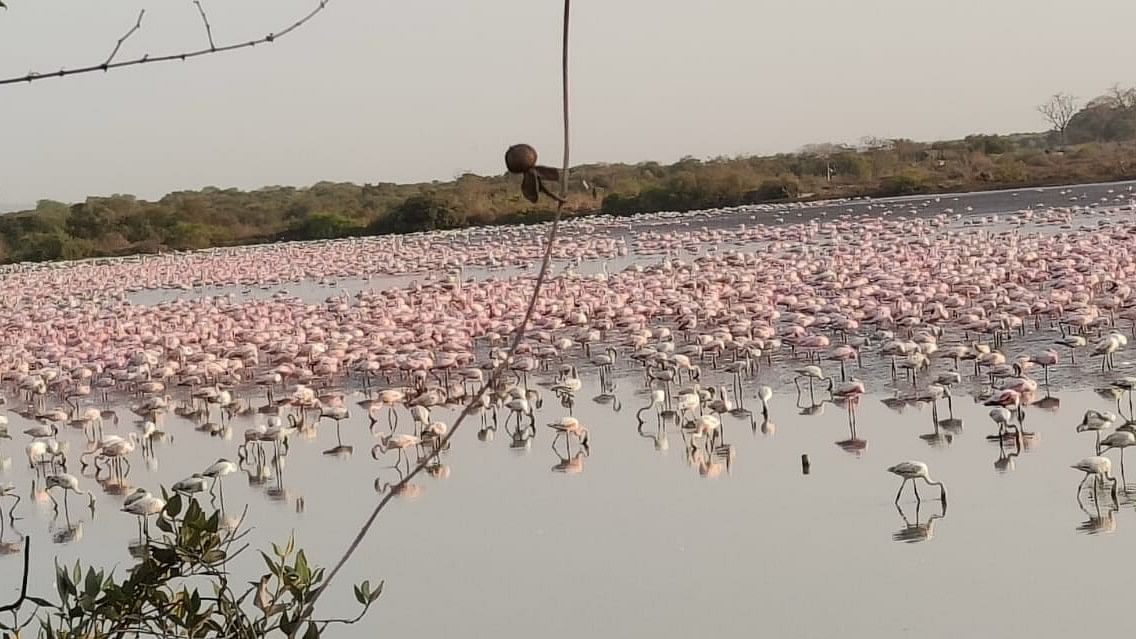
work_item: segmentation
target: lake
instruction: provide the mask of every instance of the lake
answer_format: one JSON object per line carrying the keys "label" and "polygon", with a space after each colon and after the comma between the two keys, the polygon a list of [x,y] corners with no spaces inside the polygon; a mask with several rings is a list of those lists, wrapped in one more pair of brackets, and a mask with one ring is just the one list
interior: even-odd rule
{"label": "lake", "polygon": [[[989,380],[964,360],[952,404],[903,401],[952,364],[936,357],[916,386],[892,378],[880,338],[861,347],[864,369],[848,364],[870,391],[854,402],[855,430],[850,429],[850,410],[823,390],[796,392],[793,370],[807,364],[784,347],[743,380],[743,400],[754,416],[722,415],[721,440],[691,455],[688,435],[672,424],[659,429],[652,410],[641,428],[635,412],[649,403],[643,370],[622,342],[612,388],[603,388],[580,350],[564,361],[577,363],[583,383],[569,410],[547,386],[556,371],[531,373],[528,386],[542,395],[533,439],[514,442],[505,426],[487,434],[475,416],[458,431],[433,472],[417,477],[409,494],[395,498],[320,606],[326,616],[353,613],[350,582],[386,580],[384,595],[365,621],[330,636],[401,634],[519,637],[724,635],[934,637],[967,635],[1052,637],[1119,630],[1116,613],[1126,605],[1126,578],[1113,565],[1117,545],[1136,532],[1131,486],[1122,483],[1118,499],[1076,488],[1084,475],[1069,466],[1094,452],[1094,435],[1074,432],[1086,410],[1128,410],[1093,390],[1132,372],[1131,350],[1117,349],[1116,370],[1103,373],[1088,351],[1109,330],[1093,327],[1075,365],[1063,359],[1024,409],[1025,442],[994,441],[990,409],[973,397],[989,395]],[[687,260],[742,250],[759,256],[776,243],[761,233],[742,237],[742,226],[791,228],[841,217],[856,225],[867,216],[944,219],[933,233],[962,235],[977,231],[1045,236],[1134,229],[1131,183],[816,205],[590,221],[567,227],[568,242],[617,237],[609,252],[556,262],[558,281],[657,265],[680,254],[652,248],[654,233],[687,242]],[[54,594],[52,559],[128,569],[137,535],[137,519],[118,511],[127,485],[157,491],[223,457],[235,460],[242,431],[265,420],[254,409],[267,403],[263,392],[244,383],[233,389],[254,410],[233,418],[224,437],[200,432],[201,421],[164,413],[155,421],[170,437],[156,443],[154,456],[133,455],[130,473],[102,486],[88,473],[79,480],[97,495],[93,514],[72,494],[67,515],[53,516],[51,501],[29,499],[35,472],[25,463],[23,430],[39,423],[15,412],[25,401],[7,384],[11,440],[0,441],[0,482],[13,482],[23,499],[0,542],[33,539],[32,595]],[[392,453],[376,461],[360,376],[341,374],[318,386],[342,390],[351,415],[339,432],[351,454],[324,454],[338,444],[334,422],[325,419],[274,463],[245,465],[223,483],[228,514],[247,506],[253,549],[294,536],[314,565],[333,564],[381,496],[379,490],[400,480]],[[298,300],[286,322],[301,322],[304,308],[337,293],[407,289],[444,278],[440,272],[377,273],[373,270],[265,287],[223,283],[181,290],[141,286],[107,310],[120,328],[146,307],[225,294],[229,316],[284,289]],[[906,458],[923,460],[950,491],[945,508],[931,486],[892,503],[901,480],[885,469]],[[1048,317],[1000,345],[1010,359],[1049,347],[1062,335]],[[108,405],[95,392],[80,402],[116,412],[117,427],[107,415],[106,433],[135,431],[143,419],[128,409],[140,400],[119,387]],[[528,262],[498,267],[470,265],[461,272],[471,288],[492,279],[532,276],[536,264]],[[554,441],[550,428],[569,412],[590,430],[590,450]],[[0,554],[0,603],[16,597],[21,556]],[[843,240],[822,228],[808,246],[809,257],[826,263]],[[731,386],[732,378],[708,358],[701,360],[703,386]],[[82,430],[64,426],[59,436],[75,459],[87,444]],[[949,321],[939,348],[981,339]],[[252,581],[264,567],[251,550],[232,569]],[[763,384],[773,388],[769,420],[763,423],[756,391]],[[453,425],[459,407],[433,408],[431,418]],[[680,345],[686,340],[672,319],[662,318],[651,327],[671,326]],[[181,404],[190,392],[171,381],[168,392]],[[884,328],[863,322],[856,335],[874,336]],[[268,345],[262,345],[260,371],[272,365]],[[484,362],[490,346],[479,338],[475,356]],[[538,250],[541,226],[533,229],[530,250]],[[839,366],[824,360],[824,371],[839,378]],[[787,309],[775,326],[795,323]],[[1050,295],[1055,287],[1048,280],[1035,288]],[[400,432],[412,423],[401,407]],[[63,406],[57,395],[46,396],[47,406]],[[1032,207],[1037,219],[1014,214]],[[1072,221],[1056,222],[1055,207]],[[76,305],[48,298],[62,310]]]}

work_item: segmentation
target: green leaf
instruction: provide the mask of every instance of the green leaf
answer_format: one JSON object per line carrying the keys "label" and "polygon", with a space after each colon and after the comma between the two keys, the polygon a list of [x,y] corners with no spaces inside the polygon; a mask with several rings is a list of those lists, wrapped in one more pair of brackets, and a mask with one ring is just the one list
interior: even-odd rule
{"label": "green leaf", "polygon": [[177,493],[170,497],[166,504],[165,513],[172,519],[176,518],[180,513],[182,508],[182,499],[181,494]]}
{"label": "green leaf", "polygon": [[56,583],[57,591],[61,601],[66,604],[69,594],[69,590],[68,585],[69,581],[69,577],[66,570],[57,563],[56,566]]}
{"label": "green leaf", "polygon": [[281,613],[281,617],[279,627],[286,635],[292,635],[299,625],[299,620],[289,620],[286,610]]}
{"label": "green leaf", "polygon": [[271,544],[273,551],[274,555],[278,558],[283,559],[285,555],[281,548],[274,543]]}
{"label": "green leaf", "polygon": [[366,605],[366,598],[364,594],[359,585],[354,585],[354,593],[357,601],[362,605]]}
{"label": "green leaf", "polygon": [[191,593],[188,604],[188,609],[192,614],[196,614],[200,607],[201,602],[199,594],[196,588]]}
{"label": "green leaf", "polygon": [[171,520],[165,517],[159,516],[157,520],[157,526],[162,532],[169,533],[173,533],[173,526]]}
{"label": "green leaf", "polygon": [[285,551],[285,555],[289,555],[293,552],[294,548],[294,533],[290,535],[288,543]]}
{"label": "green leaf", "polygon": [[60,574],[60,583],[64,591],[68,597],[77,597],[77,590],[75,584],[64,569]]}
{"label": "green leaf", "polygon": [[386,582],[381,580],[376,591],[372,592],[368,598],[368,604],[373,603],[381,596],[385,583]]}
{"label": "green leaf", "polygon": [[196,499],[190,499],[184,518],[185,523],[200,531],[204,528],[205,520],[204,513]]}
{"label": "green leaf", "polygon": [[101,589],[101,580],[92,567],[88,569],[84,582],[84,592],[86,596],[93,599],[98,594]]}
{"label": "green leaf", "polygon": [[303,639],[318,639],[320,636],[319,630],[314,622],[309,622],[308,626],[303,636]]}
{"label": "green leaf", "polygon": [[276,575],[278,574],[278,568],[276,563],[265,553],[261,552],[262,557],[271,574]]}
{"label": "green leaf", "polygon": [[311,573],[303,550],[300,550],[296,558],[294,565],[296,572],[302,582],[307,583],[310,579]]}

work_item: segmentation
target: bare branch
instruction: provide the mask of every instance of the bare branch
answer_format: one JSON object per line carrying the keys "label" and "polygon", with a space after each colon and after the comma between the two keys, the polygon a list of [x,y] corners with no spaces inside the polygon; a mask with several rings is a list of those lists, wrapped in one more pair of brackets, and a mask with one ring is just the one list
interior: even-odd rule
{"label": "bare branch", "polygon": [[1052,126],[1054,131],[1060,133],[1062,144],[1065,140],[1065,134],[1071,121],[1077,110],[1077,101],[1074,96],[1064,93],[1057,93],[1046,102],[1036,108]]}
{"label": "bare branch", "polygon": [[42,74],[33,71],[21,76],[0,79],[0,85],[12,84],[82,74],[156,62],[182,61],[202,56],[253,47],[259,44],[270,43],[300,28],[325,9],[332,0],[319,0],[317,6],[297,21],[279,32],[271,33],[257,39],[240,43],[213,47],[199,50],[165,54],[154,56],[147,54],[135,59],[117,62],[110,61],[94,65],[71,68],[63,68],[58,71]]}
{"label": "bare branch", "polygon": [[142,20],[146,9],[142,9],[139,14],[135,25],[122,36],[118,41],[105,62],[103,63],[102,68],[106,70],[125,41],[141,28]]}
{"label": "bare branch", "polygon": [[204,24],[211,51],[215,51],[216,49],[211,30],[211,26],[209,22],[200,0],[194,0],[194,3],[198,9]]}

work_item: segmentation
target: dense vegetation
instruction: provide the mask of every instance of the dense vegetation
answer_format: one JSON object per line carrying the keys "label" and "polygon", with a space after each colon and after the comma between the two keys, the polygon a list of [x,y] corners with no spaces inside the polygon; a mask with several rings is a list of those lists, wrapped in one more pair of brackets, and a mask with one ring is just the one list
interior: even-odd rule
{"label": "dense vegetation", "polygon": [[[869,195],[884,196],[1003,187],[1136,178],[1136,90],[1114,88],[1108,95],[1090,101],[1071,118],[1064,132],[1065,145],[1056,132],[1012,135],[973,135],[961,140],[923,143],[907,140],[864,139],[858,146],[810,145],[793,154],[701,160],[688,157],[667,166],[657,163],[585,165],[573,168],[568,211],[579,213],[602,211],[617,215],[663,210],[679,210],[796,199]],[[320,182],[308,188],[269,187],[249,192],[216,188],[172,193],[152,203],[127,195],[93,197],[73,205],[44,200],[34,210],[0,216],[0,261],[36,261],[208,247],[286,239],[314,239],[544,220],[552,213],[548,208],[536,208],[522,198],[517,177],[465,175],[452,181],[402,185],[390,183],[363,184]]]}

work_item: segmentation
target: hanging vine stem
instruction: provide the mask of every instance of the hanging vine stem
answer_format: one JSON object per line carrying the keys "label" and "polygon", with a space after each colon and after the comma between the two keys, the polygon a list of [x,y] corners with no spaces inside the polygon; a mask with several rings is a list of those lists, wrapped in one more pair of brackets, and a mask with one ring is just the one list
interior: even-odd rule
{"label": "hanging vine stem", "polygon": [[23,571],[20,594],[18,599],[14,603],[0,607],[0,612],[17,611],[22,605],[27,597],[27,590],[29,575],[30,551],[30,537],[24,538],[24,554]]}
{"label": "hanging vine stem", "polygon": [[48,73],[29,72],[25,75],[0,79],[0,85],[5,85],[96,72],[144,64],[175,61],[183,61],[192,58],[253,47],[259,44],[272,43],[301,27],[325,9],[332,0],[319,0],[317,6],[304,16],[289,26],[278,32],[273,32],[254,40],[216,47],[212,37],[211,26],[200,3],[195,3],[202,17],[210,44],[209,48],[197,50],[151,56],[146,54],[139,58],[117,62],[112,61],[122,44],[140,28],[144,10],[139,15],[136,23],[118,42],[111,54],[105,62],[88,66],[61,69],[57,71]]}
{"label": "hanging vine stem", "polygon": [[309,618],[314,611],[315,604],[367,535],[378,516],[391,500],[445,448],[464,421],[480,403],[483,396],[497,384],[525,337],[550,266],[552,249],[556,239],[567,191],[570,153],[569,142],[569,111],[568,54],[570,11],[570,0],[564,0],[562,55],[563,132],[564,138],[563,165],[560,183],[560,199],[547,238],[540,269],[537,276],[533,292],[522,320],[515,330],[515,337],[504,361],[495,367],[491,375],[461,412],[449,432],[437,443],[432,453],[423,459],[400,481],[390,488],[373,510],[342,556],[328,574],[323,584],[313,595],[300,620]]}

